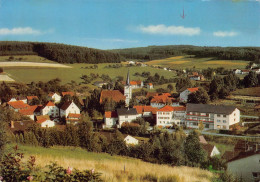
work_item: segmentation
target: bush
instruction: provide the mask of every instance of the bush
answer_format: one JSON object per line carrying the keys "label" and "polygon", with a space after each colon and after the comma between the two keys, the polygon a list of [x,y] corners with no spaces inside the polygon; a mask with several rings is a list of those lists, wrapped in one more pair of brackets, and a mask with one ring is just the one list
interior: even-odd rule
{"label": "bush", "polygon": [[6,155],[0,165],[0,175],[1,181],[41,181],[48,182],[61,181],[65,182],[80,181],[93,181],[98,182],[102,181],[100,177],[101,173],[94,172],[94,169],[88,170],[80,171],[76,169],[74,171],[72,167],[69,167],[66,169],[60,166],[56,163],[52,163],[48,165],[44,169],[36,167],[35,163],[36,159],[34,156],[30,156],[27,162],[22,162],[25,154],[18,152],[18,146],[14,146],[14,151]]}

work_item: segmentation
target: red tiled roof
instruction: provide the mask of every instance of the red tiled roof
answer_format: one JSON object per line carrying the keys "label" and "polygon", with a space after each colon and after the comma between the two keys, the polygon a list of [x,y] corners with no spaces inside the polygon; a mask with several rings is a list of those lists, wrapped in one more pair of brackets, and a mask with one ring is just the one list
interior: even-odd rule
{"label": "red tiled roof", "polygon": [[46,121],[46,120],[50,120],[50,117],[47,115],[39,115],[41,116],[36,116],[36,120],[38,120],[36,122],[40,124]]}
{"label": "red tiled roof", "polygon": [[62,92],[62,96],[68,95],[73,96],[74,96],[74,93],[72,92]]}
{"label": "red tiled roof", "polygon": [[187,88],[187,90],[189,90],[191,92],[195,92],[199,90],[199,87],[196,87],[192,88]]}
{"label": "red tiled roof", "polygon": [[100,103],[101,103],[106,99],[111,99],[116,102],[125,101],[125,97],[126,98],[119,90],[103,90],[101,93],[100,99]]}
{"label": "red tiled roof", "polygon": [[108,118],[117,118],[118,116],[116,111],[108,111],[106,112],[105,113],[105,117]]}
{"label": "red tiled roof", "polygon": [[152,83],[148,83],[148,85],[152,86],[153,84]]}
{"label": "red tiled roof", "polygon": [[39,98],[36,96],[27,96],[27,100],[33,100],[34,98],[37,99]]}
{"label": "red tiled roof", "polygon": [[157,111],[161,111],[164,112],[179,111],[186,111],[186,107],[180,106],[175,106],[175,107],[168,105],[165,106]]}
{"label": "red tiled roof", "polygon": [[154,96],[151,101],[151,103],[162,103],[166,104],[167,103],[171,103],[175,101],[175,99],[170,97],[169,96],[167,93],[162,95],[156,96]]}
{"label": "red tiled roof", "polygon": [[43,107],[50,106],[54,106],[56,105],[52,102],[50,101]]}
{"label": "red tiled roof", "polygon": [[68,118],[80,118],[81,116],[81,114],[79,114],[69,113],[68,116]]}
{"label": "red tiled roof", "polygon": [[34,113],[34,112],[38,106],[36,105],[32,106],[27,107],[29,108],[19,110],[19,113],[25,115],[33,115]]}
{"label": "red tiled roof", "polygon": [[[142,81],[140,80],[136,81],[130,81],[130,85],[141,85]],[[122,81],[122,84],[125,85],[127,83],[124,81]]]}
{"label": "red tiled roof", "polygon": [[51,97],[56,93],[52,92],[47,95]]}
{"label": "red tiled roof", "polygon": [[13,102],[8,102],[8,106],[9,105],[14,108],[17,109],[23,109],[29,107],[29,105],[24,103],[23,101],[11,101]]}
{"label": "red tiled roof", "polygon": [[152,112],[152,114],[156,114],[156,113],[158,109],[154,107],[150,106],[133,106],[135,107],[132,107],[136,109],[138,114],[143,114],[145,112]]}

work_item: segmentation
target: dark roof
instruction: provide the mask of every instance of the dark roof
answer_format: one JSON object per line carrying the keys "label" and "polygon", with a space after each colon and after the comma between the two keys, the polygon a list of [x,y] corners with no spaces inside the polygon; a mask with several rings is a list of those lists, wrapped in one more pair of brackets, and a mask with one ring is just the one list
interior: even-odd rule
{"label": "dark roof", "polygon": [[121,109],[117,109],[117,112],[119,116],[122,115],[137,115],[137,112],[135,108],[119,108]]}
{"label": "dark roof", "polygon": [[60,109],[65,110],[71,105],[72,101],[68,101],[66,102],[62,105]]}
{"label": "dark roof", "polygon": [[200,104],[194,104],[188,103],[187,106],[187,112],[200,112],[207,113],[224,114],[230,114],[237,108],[233,106],[220,105],[216,105]]}
{"label": "dark roof", "polygon": [[258,154],[260,154],[260,151],[251,151],[247,152],[241,152],[237,155],[229,160],[227,161],[230,162],[241,159],[252,156]]}
{"label": "dark roof", "polygon": [[203,149],[207,152],[208,156],[210,156],[212,152],[213,148],[214,150],[214,145],[208,144],[202,144]]}

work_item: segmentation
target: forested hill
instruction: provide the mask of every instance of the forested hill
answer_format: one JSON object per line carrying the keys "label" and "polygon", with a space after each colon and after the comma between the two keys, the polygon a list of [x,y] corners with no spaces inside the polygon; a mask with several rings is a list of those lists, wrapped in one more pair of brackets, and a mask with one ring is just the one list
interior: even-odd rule
{"label": "forested hill", "polygon": [[213,57],[217,59],[238,60],[243,60],[252,61],[260,64],[260,47],[205,47],[186,45],[170,45],[168,46],[153,46],[134,48],[123,49],[119,49],[111,50],[111,52],[118,53],[128,59],[134,59],[147,60],[145,61],[159,59],[175,56],[188,55],[195,55],[195,57]]}
{"label": "forested hill", "polygon": [[19,55],[38,55],[47,58],[47,59],[61,63],[95,63],[93,64],[100,63],[117,63],[123,61],[123,57],[122,57],[117,53],[110,52],[108,51],[95,49],[91,48],[76,46],[62,44],[50,43],[25,42],[5,41],[0,41],[0,56]]}

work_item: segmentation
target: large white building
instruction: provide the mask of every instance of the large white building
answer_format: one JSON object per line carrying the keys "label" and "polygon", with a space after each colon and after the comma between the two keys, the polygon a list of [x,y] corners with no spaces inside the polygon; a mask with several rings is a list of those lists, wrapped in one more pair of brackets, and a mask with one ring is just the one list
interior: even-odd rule
{"label": "large white building", "polygon": [[61,106],[60,111],[60,117],[65,117],[67,118],[70,113],[75,114],[80,114],[80,110],[76,104],[72,101],[68,101],[70,102],[66,102]]}
{"label": "large white building", "polygon": [[194,104],[188,103],[186,107],[187,107],[186,126],[189,128],[198,128],[201,121],[204,125],[204,129],[214,129],[218,130],[222,129],[225,130],[229,130],[231,125],[233,125],[239,122],[240,120],[240,112],[237,108],[233,106],[219,105],[197,104]]}
{"label": "large white building", "polygon": [[123,123],[126,122],[126,123],[128,122],[129,123],[136,119],[137,119],[138,115],[138,114],[135,108],[119,108],[121,109],[117,109],[118,121],[118,127],[120,128]]}
{"label": "large white building", "polygon": [[186,108],[181,106],[175,107],[167,105],[157,111],[156,125],[159,127],[172,127],[174,123],[175,124],[179,126],[181,126],[185,124]]}
{"label": "large white building", "polygon": [[53,102],[49,101],[48,103],[43,106],[41,111],[41,115],[48,115],[52,117],[59,117],[59,109]]}

